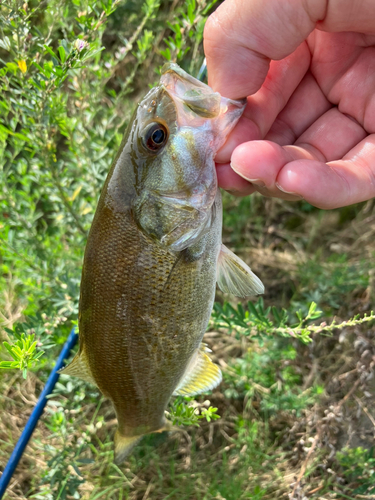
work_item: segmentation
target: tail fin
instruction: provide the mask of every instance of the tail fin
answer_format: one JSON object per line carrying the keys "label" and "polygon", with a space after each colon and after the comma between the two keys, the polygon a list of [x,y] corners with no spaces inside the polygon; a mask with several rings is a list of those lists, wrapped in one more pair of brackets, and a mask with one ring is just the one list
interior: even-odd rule
{"label": "tail fin", "polygon": [[114,440],[115,446],[115,460],[114,460],[117,465],[122,463],[142,438],[144,436],[125,437],[120,434],[118,429],[115,434]]}
{"label": "tail fin", "polygon": [[[122,463],[128,456],[136,445],[140,442],[143,437],[147,434],[130,437],[122,436],[118,430],[117,430],[114,437],[115,451],[115,455],[114,462],[118,465]],[[160,433],[166,431],[170,431],[176,428],[169,421],[165,421],[164,425],[159,429],[150,433]]]}

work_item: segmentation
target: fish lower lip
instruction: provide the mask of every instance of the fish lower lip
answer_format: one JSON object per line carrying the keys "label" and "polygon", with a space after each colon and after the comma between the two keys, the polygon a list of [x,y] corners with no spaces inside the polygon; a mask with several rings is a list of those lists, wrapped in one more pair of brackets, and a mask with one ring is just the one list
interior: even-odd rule
{"label": "fish lower lip", "polygon": [[178,192],[167,193],[156,191],[152,191],[152,195],[153,194],[156,196],[164,198],[177,199],[186,199],[186,192],[182,191]]}
{"label": "fish lower lip", "polygon": [[206,189],[196,193],[189,193],[188,195],[186,191],[173,192],[169,192],[149,191],[154,196],[168,200],[172,200],[175,204],[180,206],[187,210],[193,211],[197,210],[201,210],[207,208],[208,204],[212,204],[207,199],[207,193]]}

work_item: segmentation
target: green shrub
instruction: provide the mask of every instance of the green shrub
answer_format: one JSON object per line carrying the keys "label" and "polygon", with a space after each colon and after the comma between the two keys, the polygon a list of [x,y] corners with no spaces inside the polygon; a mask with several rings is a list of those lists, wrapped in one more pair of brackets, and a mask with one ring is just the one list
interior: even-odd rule
{"label": "green shrub", "polygon": [[366,449],[359,447],[355,448],[345,448],[336,455],[337,459],[343,470],[343,475],[350,481],[353,486],[352,490],[353,494],[371,494],[375,493],[375,465],[374,448]]}

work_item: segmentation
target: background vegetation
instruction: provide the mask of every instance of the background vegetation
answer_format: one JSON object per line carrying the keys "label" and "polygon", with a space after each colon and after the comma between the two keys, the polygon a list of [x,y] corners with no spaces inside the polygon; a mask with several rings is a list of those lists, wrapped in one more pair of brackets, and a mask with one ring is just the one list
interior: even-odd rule
{"label": "background vegetation", "polygon": [[[206,339],[224,373],[224,383],[211,394],[194,399],[175,398],[170,407],[171,418],[182,427],[180,432],[147,437],[121,468],[113,464],[114,413],[110,404],[88,383],[62,376],[6,494],[7,499],[218,499],[340,499],[375,498],[375,459],[373,455],[375,416],[374,400],[375,328],[371,309],[374,303],[375,201],[325,213],[303,202],[293,204],[254,195],[240,200],[225,194],[224,242],[249,262],[266,286],[266,295],[255,303],[226,303],[227,298],[219,293]],[[158,80],[158,70],[166,59],[176,61],[195,75],[203,59],[201,44],[204,22],[216,2],[203,0],[146,0],[142,5],[136,0],[79,0],[11,1],[0,4],[0,267],[1,368],[0,375],[0,465],[4,467],[77,315],[81,264],[87,234],[103,182],[137,100]]]}

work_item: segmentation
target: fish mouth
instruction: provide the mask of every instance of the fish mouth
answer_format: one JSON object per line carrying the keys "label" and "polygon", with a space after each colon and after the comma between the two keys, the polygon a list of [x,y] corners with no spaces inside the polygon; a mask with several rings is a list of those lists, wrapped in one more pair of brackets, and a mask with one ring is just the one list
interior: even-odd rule
{"label": "fish mouth", "polygon": [[196,114],[204,118],[215,118],[220,114],[221,102],[221,95],[213,90],[205,84],[190,75],[183,70],[175,63],[168,63],[163,66],[162,70],[161,83],[173,99],[180,101]]}
{"label": "fish mouth", "polygon": [[162,75],[160,81],[161,86],[166,90],[176,105],[179,118],[179,125],[187,125],[198,126],[208,119],[214,123],[216,131],[226,137],[242,113],[246,104],[246,99],[238,100],[234,100],[227,98],[221,96],[218,92],[214,92],[209,86],[188,74],[175,63],[166,63],[162,69]]}

